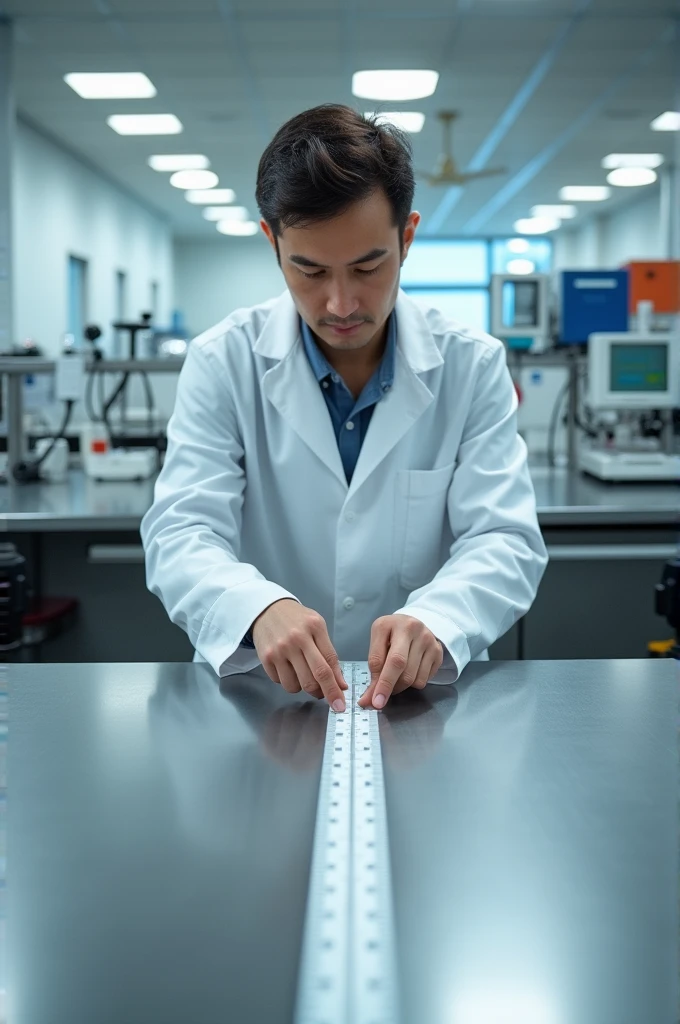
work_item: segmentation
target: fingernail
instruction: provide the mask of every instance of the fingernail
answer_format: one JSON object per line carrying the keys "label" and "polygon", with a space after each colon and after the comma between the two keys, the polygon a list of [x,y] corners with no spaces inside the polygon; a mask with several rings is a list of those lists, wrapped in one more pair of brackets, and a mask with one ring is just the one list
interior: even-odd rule
{"label": "fingernail", "polygon": [[332,707],[335,712],[340,713],[345,711],[345,701],[339,698],[333,702]]}
{"label": "fingernail", "polygon": [[386,699],[384,695],[380,694],[373,697],[373,706],[379,709],[383,707],[386,703]]}

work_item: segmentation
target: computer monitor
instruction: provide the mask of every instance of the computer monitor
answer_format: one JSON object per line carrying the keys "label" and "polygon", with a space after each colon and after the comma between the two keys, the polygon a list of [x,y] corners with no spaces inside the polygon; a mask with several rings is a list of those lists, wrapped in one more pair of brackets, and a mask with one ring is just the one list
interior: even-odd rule
{"label": "computer monitor", "polygon": [[597,333],[590,335],[588,344],[589,404],[594,409],[634,410],[639,409],[667,409],[680,406],[680,334],[641,335],[630,333],[611,334]]}
{"label": "computer monitor", "polygon": [[547,275],[538,274],[530,275],[510,275],[501,274],[492,276],[492,297],[491,334],[501,339],[520,338],[547,337],[549,332],[549,279]]}

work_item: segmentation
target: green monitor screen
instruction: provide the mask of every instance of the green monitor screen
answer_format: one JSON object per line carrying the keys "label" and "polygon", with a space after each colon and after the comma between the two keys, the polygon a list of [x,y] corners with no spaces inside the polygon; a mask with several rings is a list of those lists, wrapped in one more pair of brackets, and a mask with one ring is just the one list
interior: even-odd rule
{"label": "green monitor screen", "polygon": [[668,387],[668,346],[665,342],[657,344],[612,344],[610,351],[610,392],[666,392]]}

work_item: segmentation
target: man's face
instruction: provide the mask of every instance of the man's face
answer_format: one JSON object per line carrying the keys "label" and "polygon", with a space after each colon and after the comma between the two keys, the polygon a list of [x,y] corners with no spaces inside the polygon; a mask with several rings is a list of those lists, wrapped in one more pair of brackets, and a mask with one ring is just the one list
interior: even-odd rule
{"label": "man's face", "polygon": [[261,225],[274,249],[277,241],[282,271],[299,313],[320,339],[338,352],[359,350],[370,344],[385,323],[394,306],[398,292],[400,267],[413,239],[421,215],[410,213],[404,234],[403,246],[400,252],[398,228],[393,223],[392,210],[386,196],[380,191],[353,205],[333,219],[295,228],[285,228],[276,240],[264,220]]}

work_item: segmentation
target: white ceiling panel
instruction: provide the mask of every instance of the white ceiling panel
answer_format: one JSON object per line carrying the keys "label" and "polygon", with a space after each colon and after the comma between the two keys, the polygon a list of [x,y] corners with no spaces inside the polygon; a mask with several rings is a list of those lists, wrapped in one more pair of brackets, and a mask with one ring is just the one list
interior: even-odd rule
{"label": "white ceiling panel", "polygon": [[[241,201],[252,207],[257,163],[267,141],[284,120],[319,102],[346,102],[364,110],[373,103],[351,97],[350,73],[362,67],[433,67],[441,72],[435,96],[403,106],[426,112],[425,130],[413,138],[415,166],[423,172],[432,168],[442,146],[436,111],[456,108],[463,115],[453,130],[454,154],[463,168],[492,137],[486,166],[506,166],[507,175],[469,184],[440,231],[457,234],[479,213],[485,233],[504,232],[535,203],[555,201],[561,184],[603,182],[600,160],[607,152],[656,150],[671,157],[676,138],[650,132],[650,119],[672,106],[680,53],[669,45],[653,49],[672,23],[674,0],[594,0],[579,20],[573,20],[578,0],[426,0],[420,5],[411,0],[143,0],[27,0],[0,0],[0,7],[17,21],[16,95],[20,111],[28,120],[102,168],[110,177],[169,216],[178,234],[213,237],[215,231],[164,177],[148,170],[145,159],[154,152],[206,152],[224,185],[235,188]],[[83,102],[62,83],[62,74],[75,70],[143,70],[159,89],[153,101]],[[121,139],[104,124],[110,112],[175,112],[186,126],[183,135],[167,138]],[[418,183],[417,202],[426,223],[447,192]],[[530,180],[487,217],[484,209],[528,167],[537,167]],[[510,112],[509,124],[500,132],[500,118]],[[611,203],[628,201],[619,189]]]}

